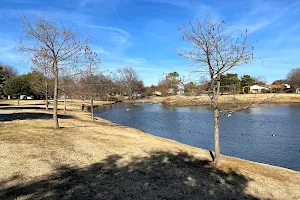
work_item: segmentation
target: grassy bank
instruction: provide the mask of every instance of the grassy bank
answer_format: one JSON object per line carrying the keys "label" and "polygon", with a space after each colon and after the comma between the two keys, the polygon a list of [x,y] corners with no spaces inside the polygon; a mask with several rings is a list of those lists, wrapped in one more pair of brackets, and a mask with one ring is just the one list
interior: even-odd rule
{"label": "grassy bank", "polygon": [[[24,109],[25,108],[29,106],[32,108],[36,108],[38,109],[45,108],[45,102],[42,100],[20,100],[20,105],[18,106],[18,100],[14,99],[16,100],[0,100],[0,106],[4,111],[4,108],[12,108],[16,106],[17,106],[21,108],[25,105]],[[66,102],[66,107],[68,111],[80,111],[81,109],[81,105],[84,104],[86,109],[87,108],[91,106],[91,105],[89,100],[81,100],[67,99]],[[103,105],[109,105],[115,103],[114,101],[94,101],[94,107],[100,106]],[[64,102],[63,100],[59,100],[58,103],[58,108],[62,110],[64,107]],[[52,109],[53,100],[49,100],[49,108]]]}
{"label": "grassy bank", "polygon": [[[221,103],[233,103],[240,104],[261,103],[279,103],[277,104],[286,103],[300,103],[300,94],[238,94],[236,95],[224,95],[220,96],[219,101]],[[162,101],[165,105],[172,106],[186,106],[205,105],[209,105],[210,101],[209,97],[207,95],[203,95],[201,96],[171,96],[167,97],[163,100]]]}
{"label": "grassy bank", "polygon": [[[120,126],[100,118],[95,123],[91,123],[89,112],[80,112],[80,102],[68,110],[67,114],[63,114],[63,110],[59,111],[61,129],[57,130],[52,129],[51,111],[45,111],[37,101],[34,105],[25,106],[21,109],[7,109],[8,105],[14,107],[12,101],[0,101],[0,115],[1,119],[0,132],[0,199],[87,199],[91,198],[106,199],[220,199],[300,199],[300,172],[229,157],[222,155],[222,166],[219,170],[214,168],[208,151],[179,143],[174,141],[153,136],[133,128]],[[25,101],[20,104],[24,105],[30,101]]]}
{"label": "grassy bank", "polygon": [[156,102],[161,102],[165,100],[167,98],[165,97],[151,97],[147,98],[138,99],[130,100],[126,99],[122,102],[128,103],[139,102],[147,102],[151,103]]}

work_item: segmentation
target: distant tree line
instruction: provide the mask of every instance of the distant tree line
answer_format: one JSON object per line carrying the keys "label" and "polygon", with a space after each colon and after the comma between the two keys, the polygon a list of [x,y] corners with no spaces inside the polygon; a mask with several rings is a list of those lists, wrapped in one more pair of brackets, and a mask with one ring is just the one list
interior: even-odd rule
{"label": "distant tree line", "polygon": [[[177,72],[170,72],[161,80],[159,81],[158,85],[151,85],[150,87],[146,87],[146,95],[152,95],[156,91],[161,91],[163,96],[168,94],[168,90],[173,89],[178,89],[178,86],[182,85],[184,88],[184,94],[189,96],[190,95],[199,95],[204,93],[211,82],[204,80],[197,82],[189,80],[185,80],[184,77],[180,77],[180,74]],[[238,74],[234,73],[229,73],[220,75],[220,92],[225,93],[225,92],[230,93],[248,93],[249,87],[255,84],[262,85],[266,85],[266,79],[263,77],[253,77],[249,75],[245,75],[239,78]]]}
{"label": "distant tree line", "polygon": [[[160,91],[163,96],[168,96],[168,89],[176,89],[180,83],[184,86],[184,94],[188,96],[191,95],[199,95],[206,91],[209,84],[206,80],[199,83],[191,81],[184,82],[178,72],[171,72],[166,75],[163,80],[160,80],[158,84],[145,87],[143,82],[139,77],[135,69],[131,67],[125,67],[116,70],[116,72],[111,72],[107,71],[100,73],[90,73],[87,77],[87,73],[80,73],[77,75],[70,75],[64,74],[60,76],[59,97],[64,98],[82,99],[83,100],[89,99],[92,94],[95,100],[116,100],[120,99],[124,96],[126,96],[130,99],[136,98],[135,94],[140,94],[142,97],[153,96],[155,91]],[[0,64],[0,89],[1,95],[10,95],[16,98],[21,95],[34,96],[35,99],[46,99],[46,97],[53,99],[53,77],[48,77],[36,69],[34,69],[28,74],[18,76],[16,70],[11,66]],[[240,77],[235,73],[228,73],[221,76],[220,87],[220,91],[224,93],[248,93],[249,86],[256,84],[259,85],[266,85],[266,79],[263,77],[254,77],[247,75]],[[286,79],[280,80],[275,80],[272,84],[274,85],[289,84],[294,88],[300,87],[300,68],[295,68],[289,72]]]}
{"label": "distant tree line", "polygon": [[[184,95],[189,96],[204,94],[211,82],[204,80],[200,81],[196,81],[186,80],[177,72],[171,72],[166,75],[163,75],[163,78],[159,81],[157,85],[153,85],[145,87],[144,96],[152,96],[157,91],[161,92],[163,96],[167,96],[170,89],[177,89],[179,85],[184,85]],[[261,76],[257,77],[246,75],[239,77],[237,73],[228,73],[220,75],[220,93],[243,94],[241,93],[249,94],[249,87],[253,85],[258,85],[262,86],[267,85],[267,81],[265,77]],[[272,85],[277,85],[288,84],[292,87],[291,91],[295,92],[295,88],[300,88],[300,68],[295,68],[290,70],[285,79],[276,80],[272,82]],[[280,90],[274,90],[267,91],[270,92],[280,92]]]}
{"label": "distant tree line", "polygon": [[4,95],[4,88],[6,84],[7,84],[9,80],[16,76],[17,76],[17,71],[11,66],[0,63],[0,97]]}
{"label": "distant tree line", "polygon": [[[80,73],[75,75],[61,75],[59,87],[58,89],[60,98],[67,98],[80,99],[84,100],[89,99],[92,94],[95,100],[117,100],[118,97],[123,96],[128,96],[129,99],[134,97],[133,93],[143,93],[145,89],[143,81],[139,78],[134,68],[130,67],[125,67],[117,70],[117,72],[104,72],[96,74],[92,73],[88,74],[84,73]],[[47,93],[48,98],[53,99],[53,78],[46,77],[40,72],[34,70],[26,74],[20,75],[15,74],[3,82],[3,95],[10,95],[16,98],[22,95],[34,96],[37,99],[45,99]],[[46,80],[48,82],[47,91],[45,93],[45,85],[41,84]]]}

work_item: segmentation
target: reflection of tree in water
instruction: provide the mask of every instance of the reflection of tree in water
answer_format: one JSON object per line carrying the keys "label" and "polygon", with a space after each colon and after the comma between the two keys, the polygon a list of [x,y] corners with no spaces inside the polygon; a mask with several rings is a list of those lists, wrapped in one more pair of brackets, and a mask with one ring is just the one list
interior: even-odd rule
{"label": "reflection of tree in water", "polygon": [[226,172],[211,167],[210,162],[206,160],[199,160],[185,153],[174,154],[160,151],[161,152],[152,152],[149,157],[139,158],[132,158],[131,162],[123,167],[117,164],[121,157],[117,155],[111,155],[101,162],[93,164],[85,168],[79,168],[68,166],[62,166],[57,169],[56,172],[42,180],[34,181],[26,184],[22,184],[9,187],[4,187],[4,185],[8,185],[15,181],[13,178],[4,182],[0,183],[0,195],[1,199],[12,199],[24,197],[31,199],[242,199],[255,199],[251,196],[244,193],[249,179],[232,171]]}

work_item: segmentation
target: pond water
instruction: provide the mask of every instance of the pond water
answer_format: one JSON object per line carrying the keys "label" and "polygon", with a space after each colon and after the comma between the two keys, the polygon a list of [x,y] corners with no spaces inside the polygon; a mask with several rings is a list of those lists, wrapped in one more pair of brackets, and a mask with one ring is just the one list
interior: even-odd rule
{"label": "pond water", "polygon": [[[225,116],[220,117],[220,137],[221,153],[225,155],[232,156],[258,162],[279,166],[295,170],[300,171],[300,106],[296,105],[265,105],[258,108],[253,108],[249,110],[234,114],[231,117]],[[119,124],[133,127],[144,131],[154,135],[175,140],[187,144],[209,150],[214,150],[213,129],[213,113],[205,107],[201,106],[187,107],[165,107],[159,104],[139,103],[135,104],[129,103],[119,103],[109,106],[100,108],[96,111],[96,115],[103,118]]]}

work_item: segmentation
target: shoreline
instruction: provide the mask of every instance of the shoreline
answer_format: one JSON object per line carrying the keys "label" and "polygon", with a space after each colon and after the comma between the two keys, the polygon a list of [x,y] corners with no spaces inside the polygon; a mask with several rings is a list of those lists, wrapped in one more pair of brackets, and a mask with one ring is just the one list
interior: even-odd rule
{"label": "shoreline", "polygon": [[[242,104],[248,105],[252,104],[256,105],[265,104],[300,104],[300,94],[239,94],[237,95],[221,95],[219,99],[219,103],[227,104],[244,105]],[[162,100],[162,104],[169,106],[176,106],[174,107],[183,106],[201,106],[210,105],[210,101],[208,96],[207,95],[197,96],[183,96],[177,95],[179,96],[169,96]]]}
{"label": "shoreline", "polygon": [[[11,197],[23,197],[4,195],[3,190],[19,184],[26,185],[47,178],[58,166],[70,165],[87,171],[93,163],[100,163],[104,165],[104,161],[113,155],[117,155],[121,158],[117,163],[115,170],[123,176],[125,181],[130,180],[132,175],[120,170],[127,166],[136,166],[146,173],[137,179],[137,183],[146,184],[143,180],[152,172],[136,163],[145,162],[147,166],[163,170],[160,173],[164,173],[161,178],[170,177],[170,184],[179,184],[181,177],[177,173],[173,175],[173,171],[182,170],[183,175],[193,174],[197,184],[191,188],[185,184],[180,186],[192,191],[194,187],[198,191],[203,189],[202,184],[214,186],[216,194],[224,193],[225,197],[243,198],[249,195],[254,198],[291,199],[300,198],[300,191],[296,189],[300,187],[300,172],[285,168],[222,155],[222,166],[219,170],[214,168],[208,151],[203,149],[180,143],[173,140],[152,135],[137,129],[119,125],[96,116],[96,123],[90,123],[90,112],[81,112],[79,107],[74,106],[72,110],[67,111],[66,117],[60,119],[60,124],[63,128],[56,130],[52,129],[51,111],[32,109],[17,110],[20,118],[24,112],[30,117],[40,115],[45,117],[19,120],[19,118],[9,121],[5,121],[1,124],[0,135],[0,147],[3,151],[0,154],[0,170],[4,173],[0,174],[0,181],[8,180],[17,173],[22,177],[15,180],[6,182],[0,186],[0,196]],[[157,166],[155,160],[162,154],[161,164]],[[170,195],[179,195],[176,190],[170,189]],[[219,179],[210,178],[210,173],[214,173]],[[221,184],[232,189],[223,190]],[[117,181],[113,175],[106,178]],[[236,179],[237,182],[228,183],[230,179]],[[192,162],[187,165],[181,165],[185,162]],[[128,187],[122,184],[116,187]],[[193,195],[184,197],[193,199]],[[61,109],[58,114],[64,115]],[[159,184],[150,178],[149,181]],[[165,163],[164,158],[170,159]],[[147,189],[154,187],[150,184]],[[201,163],[205,166],[202,170]],[[206,175],[202,178],[201,173]],[[159,173],[154,171],[153,175]],[[191,164],[197,161],[198,164]],[[153,195],[157,193],[148,193]]]}
{"label": "shoreline", "polygon": [[[211,150],[200,147],[195,146],[172,139],[166,137],[158,136],[152,134],[147,132],[142,129],[125,125],[122,125],[104,118],[103,118],[99,116],[95,116],[97,117],[108,121],[113,124],[116,124],[120,126],[131,128],[138,130],[146,134],[148,134],[155,137],[161,138],[172,141],[177,142],[181,144],[187,145],[192,147],[201,149],[208,152],[214,150]],[[224,156],[233,158],[238,159],[255,163],[257,163],[270,166],[277,167],[284,169],[291,170],[296,172],[300,172],[300,170],[293,169],[289,168],[283,166],[275,165],[270,164],[257,161],[244,159],[244,158],[237,157],[235,156],[222,154],[222,156]],[[279,105],[289,105],[292,103],[269,103],[265,104],[261,104],[258,106],[267,106],[276,104]],[[130,104],[133,102],[120,102],[126,104]],[[184,107],[193,107],[191,106],[181,106]],[[296,103],[294,104],[298,105],[296,104],[300,105],[300,104]],[[203,106],[208,106],[206,105],[200,105]],[[145,102],[148,103],[152,103],[150,102]],[[141,102],[137,102],[135,103],[139,103]],[[213,134],[212,135],[213,137]]]}
{"label": "shoreline", "polygon": [[[292,93],[269,93],[267,94],[248,94],[226,95],[221,95],[219,101],[220,103],[237,104],[235,105],[248,104],[280,104],[300,104],[300,94]],[[126,103],[136,103],[140,102],[149,103],[157,102],[161,103],[166,106],[173,106],[177,107],[184,106],[203,106],[210,105],[209,97],[206,95],[194,96],[172,95],[173,96],[159,97],[152,97],[147,99],[125,100],[121,102]]]}

